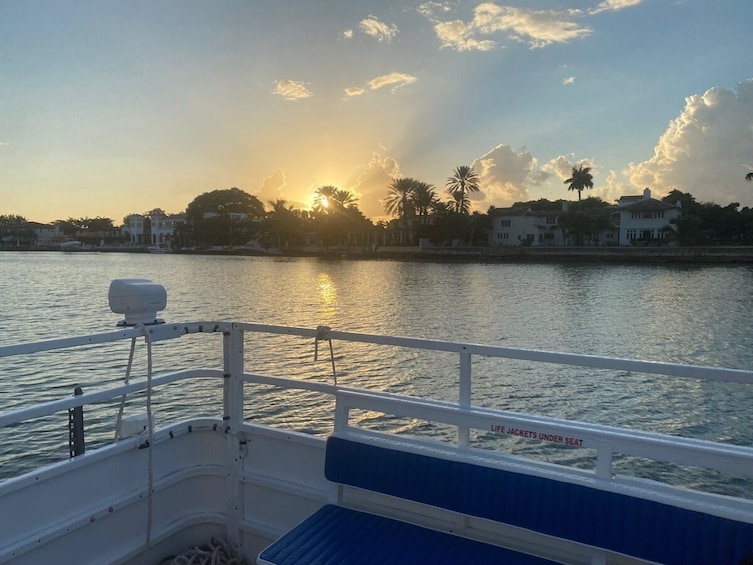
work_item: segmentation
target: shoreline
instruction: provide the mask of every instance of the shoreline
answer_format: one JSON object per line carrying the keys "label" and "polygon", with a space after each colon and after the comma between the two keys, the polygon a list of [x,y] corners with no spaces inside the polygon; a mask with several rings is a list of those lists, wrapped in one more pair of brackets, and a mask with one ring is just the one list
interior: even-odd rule
{"label": "shoreline", "polygon": [[[324,251],[290,251],[283,254],[256,252],[240,249],[223,249],[168,252],[164,254],[247,256],[279,258],[308,257],[328,259],[357,260],[363,259],[417,261],[495,263],[580,262],[602,263],[701,264],[753,264],[753,246],[683,247],[493,247],[421,248],[417,247],[383,247],[373,251],[360,248]],[[12,252],[115,253],[150,253],[146,248],[100,247],[69,250],[50,248],[7,248],[0,251]]]}

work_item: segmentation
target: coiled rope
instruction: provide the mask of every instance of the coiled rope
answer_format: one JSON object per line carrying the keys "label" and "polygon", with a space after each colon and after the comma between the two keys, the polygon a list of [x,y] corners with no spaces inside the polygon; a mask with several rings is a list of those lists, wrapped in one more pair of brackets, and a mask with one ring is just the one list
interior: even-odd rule
{"label": "coiled rope", "polygon": [[159,562],[159,565],[245,565],[246,561],[244,557],[236,558],[227,544],[220,538],[212,537],[211,542],[200,546],[195,546],[186,552],[179,555],[166,557]]}

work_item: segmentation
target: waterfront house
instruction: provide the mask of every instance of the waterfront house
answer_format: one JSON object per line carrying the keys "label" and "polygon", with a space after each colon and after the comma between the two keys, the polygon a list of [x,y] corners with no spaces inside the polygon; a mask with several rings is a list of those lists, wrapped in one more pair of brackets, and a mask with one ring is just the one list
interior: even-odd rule
{"label": "waterfront house", "polygon": [[5,248],[27,248],[34,247],[45,248],[57,245],[61,239],[61,235],[58,229],[55,225],[33,222],[0,225],[0,247]]}
{"label": "waterfront house", "polygon": [[537,246],[579,244],[591,246],[675,245],[676,224],[672,222],[681,215],[681,206],[652,198],[650,189],[646,188],[641,195],[622,196],[616,205],[605,205],[583,208],[583,213],[590,217],[590,225],[599,226],[593,233],[569,233],[563,226],[563,216],[568,212],[568,202],[562,202],[562,209],[537,210],[527,205],[520,205],[507,208],[500,208],[490,211],[491,224],[490,246]]}
{"label": "waterfront house", "polygon": [[641,196],[623,196],[619,199],[616,211],[612,211],[612,221],[619,232],[619,246],[660,244],[662,245],[677,244],[674,237],[677,227],[672,221],[680,217],[681,211],[681,206],[679,202],[673,204],[652,198],[650,189],[646,188]]}
{"label": "waterfront house", "polygon": [[186,221],[185,214],[164,214],[160,212],[153,212],[150,217],[150,241],[151,245],[167,244],[171,242],[175,234],[178,225]]}
{"label": "waterfront house", "polygon": [[174,237],[176,228],[180,223],[185,222],[185,214],[167,214],[158,209],[145,214],[131,214],[125,217],[122,229],[128,240],[131,245],[155,245],[169,243]]}
{"label": "waterfront house", "polygon": [[553,245],[565,245],[565,237],[559,223],[559,218],[563,213],[563,209],[539,210],[533,210],[530,206],[523,205],[507,208],[496,208],[489,213],[491,220],[490,246],[511,246],[528,245],[532,246]]}
{"label": "waterfront house", "polygon": [[124,224],[122,230],[128,238],[130,244],[135,245],[145,245],[148,241],[145,230],[146,228],[145,216],[141,214],[130,214],[124,218]]}

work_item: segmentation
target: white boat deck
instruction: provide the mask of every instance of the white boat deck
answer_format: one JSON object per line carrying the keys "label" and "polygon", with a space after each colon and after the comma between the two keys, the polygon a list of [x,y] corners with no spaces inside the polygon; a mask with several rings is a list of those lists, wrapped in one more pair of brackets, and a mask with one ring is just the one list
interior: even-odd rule
{"label": "white boat deck", "polygon": [[[334,434],[358,434],[388,442],[397,437],[403,449],[579,485],[618,495],[635,497],[746,524],[753,524],[753,501],[748,498],[693,491],[646,479],[615,474],[614,457],[630,456],[670,465],[698,467],[753,483],[753,447],[687,438],[472,405],[473,361],[479,358],[515,359],[545,366],[553,364],[753,385],[753,371],[748,371],[526,350],[474,344],[350,333],[322,328],[298,328],[246,323],[198,322],[121,328],[117,331],[0,347],[0,359],[145,339],[150,351],[191,334],[222,335],[223,364],[222,368],[193,368],[150,374],[148,378],[0,413],[0,429],[15,426],[80,406],[116,405],[122,395],[137,396],[202,379],[223,391],[213,417],[170,422],[150,432],[112,442],[74,458],[38,468],[0,483],[0,563],[37,563],[62,561],[81,563],[151,563],[218,536],[251,562],[269,544],[327,503],[342,499],[342,490],[324,477],[325,437],[281,427],[276,428],[247,419],[248,387],[260,385],[288,391],[291,404],[297,393],[316,394],[329,400]],[[457,401],[451,402],[338,385],[329,378],[302,379],[256,373],[246,350],[249,337],[264,334],[318,342],[321,356],[328,353],[323,343],[352,343],[456,354],[458,375]],[[459,513],[360,489],[346,489],[349,504],[432,528],[536,554],[563,563],[642,562],[635,558],[519,527],[467,516],[459,522]],[[478,445],[478,438],[517,438],[562,449],[588,450],[593,464],[584,470],[527,458],[491,448],[494,441]],[[374,415],[441,426],[427,437],[400,436],[362,427]]]}

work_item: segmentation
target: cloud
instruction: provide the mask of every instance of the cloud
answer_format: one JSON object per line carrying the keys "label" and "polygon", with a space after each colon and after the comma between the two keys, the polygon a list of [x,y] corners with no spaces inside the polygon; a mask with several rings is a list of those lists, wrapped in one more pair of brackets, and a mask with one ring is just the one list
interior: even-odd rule
{"label": "cloud", "polygon": [[365,34],[373,37],[379,41],[389,42],[396,36],[399,30],[394,24],[387,24],[372,16],[369,17],[361,21],[358,28]]}
{"label": "cloud", "polygon": [[490,205],[501,206],[511,205],[514,201],[525,201],[530,199],[529,190],[544,183],[552,174],[538,166],[537,160],[527,150],[515,151],[508,145],[499,145],[475,161],[471,164],[479,176],[481,191],[473,200],[477,200],[482,204],[474,207],[478,210],[483,210]]}
{"label": "cloud", "polygon": [[709,201],[724,205],[734,202],[752,203],[750,184],[743,179],[753,166],[753,78],[737,85],[736,92],[717,87],[711,88],[703,94],[688,97],[683,112],[672,121],[659,139],[651,159],[637,164],[630,163],[627,171],[632,185],[636,187],[650,187],[657,195],[665,194],[675,188],[692,194],[699,201]]}
{"label": "cloud", "polygon": [[287,100],[296,100],[310,97],[312,94],[305,85],[304,83],[290,80],[281,80],[276,83],[273,93],[278,95]]}
{"label": "cloud", "polygon": [[596,14],[607,11],[614,12],[618,11],[641,4],[645,0],[606,0],[602,2],[595,8],[589,11],[589,14]]}
{"label": "cloud", "polygon": [[569,85],[574,84],[576,79],[575,78],[574,76],[571,76],[564,79],[563,80],[562,84],[565,85]]}
{"label": "cloud", "polygon": [[431,1],[419,5],[417,9],[418,13],[430,19],[434,19],[435,15],[439,12],[444,13],[451,11],[451,7],[447,3],[443,3]]}
{"label": "cloud", "polygon": [[343,30],[342,37],[345,39],[352,39],[354,34],[354,33],[352,29],[348,29],[344,31]]}
{"label": "cloud", "polygon": [[418,78],[407,74],[394,72],[377,77],[368,82],[369,87],[373,90],[377,90],[386,86],[393,86],[392,91],[393,93],[400,88],[408,84],[415,82]]}
{"label": "cloud", "polygon": [[358,96],[364,93],[366,91],[362,88],[358,87],[349,87],[344,89],[347,96],[351,97],[356,96]]}
{"label": "cloud", "polygon": [[454,21],[438,23],[434,26],[435,34],[440,39],[442,47],[448,47],[457,51],[488,51],[496,48],[496,42],[489,40],[477,40],[474,35],[477,31],[472,24],[466,24],[458,19]]}
{"label": "cloud", "polygon": [[258,198],[263,202],[283,198],[283,190],[287,185],[284,172],[282,169],[276,169],[262,181],[261,187],[257,190]]}
{"label": "cloud", "polygon": [[275,169],[273,173],[264,179],[260,191],[269,192],[273,192],[279,195],[282,193],[282,189],[286,186],[286,182],[284,172],[282,169]]}
{"label": "cloud", "polygon": [[382,157],[379,153],[374,153],[370,161],[351,183],[352,190],[360,199],[358,203],[360,210],[368,217],[372,219],[385,216],[382,200],[387,196],[387,188],[393,179],[401,176],[399,165],[395,160],[389,157]]}
{"label": "cloud", "polygon": [[589,35],[592,30],[575,22],[574,17],[580,15],[580,11],[536,10],[524,9],[481,2],[474,10],[473,19],[468,23],[458,20],[436,23],[434,27],[435,32],[442,43],[442,47],[448,47],[460,51],[476,50],[487,51],[494,48],[498,44],[487,36],[498,34],[507,39],[526,43],[532,48],[540,48],[556,43],[566,43]]}

